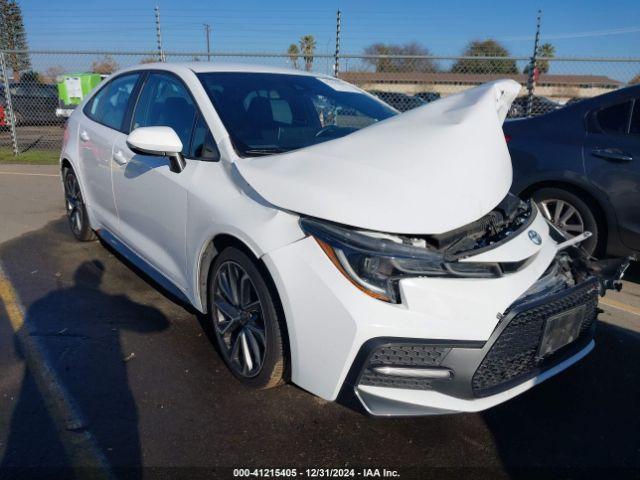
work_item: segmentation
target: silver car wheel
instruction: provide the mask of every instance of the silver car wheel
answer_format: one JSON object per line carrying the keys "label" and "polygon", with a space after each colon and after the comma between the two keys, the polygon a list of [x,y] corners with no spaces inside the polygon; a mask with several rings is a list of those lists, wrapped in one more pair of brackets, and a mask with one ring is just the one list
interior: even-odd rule
{"label": "silver car wheel", "polygon": [[223,352],[230,366],[238,374],[244,377],[255,377],[260,371],[264,361],[266,346],[266,330],[263,315],[263,310],[254,285],[246,271],[239,265],[231,260],[221,264],[215,276],[213,303],[215,310],[213,317],[216,335],[220,338]]}
{"label": "silver car wheel", "polygon": [[556,199],[547,199],[539,202],[538,205],[544,217],[561,230],[571,237],[581,234],[585,231],[584,221],[577,208],[564,200]]}

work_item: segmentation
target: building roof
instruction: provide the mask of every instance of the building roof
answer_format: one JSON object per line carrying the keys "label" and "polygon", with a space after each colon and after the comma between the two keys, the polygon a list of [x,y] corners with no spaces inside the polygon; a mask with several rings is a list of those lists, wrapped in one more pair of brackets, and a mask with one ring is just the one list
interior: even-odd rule
{"label": "building roof", "polygon": [[[372,83],[425,83],[473,85],[506,78],[515,80],[522,84],[527,83],[528,75],[524,74],[488,74],[437,72],[378,72],[351,71],[339,73],[339,77],[344,80],[355,84]],[[605,76],[597,75],[544,74],[540,74],[537,85],[614,88],[623,87],[625,83]]]}

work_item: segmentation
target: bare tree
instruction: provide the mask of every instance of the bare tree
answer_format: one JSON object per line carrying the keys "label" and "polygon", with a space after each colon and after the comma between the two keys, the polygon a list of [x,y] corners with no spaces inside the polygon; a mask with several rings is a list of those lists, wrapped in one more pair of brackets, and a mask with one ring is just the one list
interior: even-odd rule
{"label": "bare tree", "polygon": [[91,71],[95,73],[104,74],[110,74],[119,69],[118,63],[109,55],[105,55],[103,58],[95,61],[91,64]]}
{"label": "bare tree", "polygon": [[42,73],[39,76],[41,83],[52,84],[57,83],[57,78],[65,72],[65,68],[59,65],[55,65],[57,66],[52,66],[48,68]]}

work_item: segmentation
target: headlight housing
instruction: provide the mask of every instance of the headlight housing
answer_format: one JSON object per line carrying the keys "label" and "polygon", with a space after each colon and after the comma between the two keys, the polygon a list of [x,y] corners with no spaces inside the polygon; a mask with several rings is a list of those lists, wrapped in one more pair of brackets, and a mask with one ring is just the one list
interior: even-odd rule
{"label": "headlight housing", "polygon": [[365,293],[380,300],[392,303],[400,303],[397,285],[401,278],[425,276],[434,277],[461,277],[490,278],[502,276],[502,272],[499,264],[491,263],[447,262],[442,253],[428,248],[425,241],[419,239],[357,230],[332,223],[304,217],[299,222],[304,232],[314,237],[332,262],[350,282]]}

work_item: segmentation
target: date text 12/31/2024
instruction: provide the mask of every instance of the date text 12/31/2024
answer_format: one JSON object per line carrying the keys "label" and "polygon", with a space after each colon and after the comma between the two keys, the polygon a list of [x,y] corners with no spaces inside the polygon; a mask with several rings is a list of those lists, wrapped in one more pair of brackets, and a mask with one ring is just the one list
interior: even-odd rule
{"label": "date text 12/31/2024", "polygon": [[381,468],[363,468],[359,469],[351,468],[308,468],[304,469],[290,468],[276,468],[244,469],[233,469],[233,478],[249,477],[262,478],[296,478],[294,477],[308,478],[400,478],[400,473],[396,470]]}

